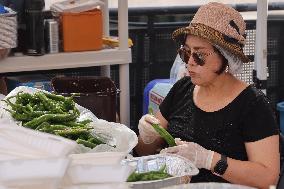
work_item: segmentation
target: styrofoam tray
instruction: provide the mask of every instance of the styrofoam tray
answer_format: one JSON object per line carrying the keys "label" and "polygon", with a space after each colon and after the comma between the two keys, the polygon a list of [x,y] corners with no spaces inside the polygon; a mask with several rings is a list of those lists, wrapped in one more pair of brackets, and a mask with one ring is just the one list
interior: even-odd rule
{"label": "styrofoam tray", "polygon": [[111,165],[120,164],[120,163],[126,156],[127,155],[123,152],[102,152],[98,153],[91,153],[73,154],[69,155],[69,156],[71,160],[71,166],[76,165],[88,164],[89,165]]}
{"label": "styrofoam tray", "polygon": [[84,164],[86,165],[78,165],[70,166],[67,171],[66,176],[67,174],[67,179],[70,183],[75,184],[84,184],[103,183],[125,182],[130,174],[134,171],[135,167],[128,165],[123,165],[119,164],[115,165],[90,165]]}
{"label": "styrofoam tray", "polygon": [[0,161],[0,183],[5,186],[12,187],[29,187],[33,186],[33,187],[37,186],[38,188],[42,188],[45,186],[41,186],[44,182],[48,183],[52,186],[58,185],[60,181],[63,177],[66,171],[67,167],[69,163],[69,159],[65,158],[48,158],[46,159],[26,159],[16,160],[4,161]]}

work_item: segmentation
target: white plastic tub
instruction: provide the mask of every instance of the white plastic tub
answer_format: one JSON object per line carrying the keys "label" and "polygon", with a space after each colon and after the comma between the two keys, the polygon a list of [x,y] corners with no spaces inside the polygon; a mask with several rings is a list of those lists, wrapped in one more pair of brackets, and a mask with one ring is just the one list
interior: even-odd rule
{"label": "white plastic tub", "polygon": [[27,188],[31,189],[35,188],[39,189],[53,189],[57,188],[66,171],[69,161],[67,158],[50,158],[46,159],[24,159],[20,160],[0,161],[0,183],[5,186],[9,188]]}
{"label": "white plastic tub", "polygon": [[125,182],[130,174],[134,171],[134,167],[133,166],[125,165],[90,165],[84,164],[86,165],[76,165],[69,167],[67,171],[67,175],[68,179],[71,184],[85,184],[104,183]]}
{"label": "white plastic tub", "polygon": [[99,184],[92,184],[84,185],[86,184],[82,185],[75,185],[61,188],[64,189],[131,189],[128,185],[127,183],[103,183]]}
{"label": "white plastic tub", "polygon": [[71,160],[71,166],[76,165],[81,165],[85,164],[92,165],[113,165],[120,164],[122,160],[126,157],[126,153],[122,152],[97,152],[95,153],[91,153],[73,154],[69,155],[69,156]]}
{"label": "white plastic tub", "polygon": [[33,130],[21,127],[10,121],[5,119],[0,119],[0,152],[1,150],[0,158],[2,160],[6,160],[1,157],[1,154],[5,154],[5,150],[9,156],[12,150],[15,159],[30,158],[25,154],[29,154],[32,157],[37,158],[47,156],[51,157],[55,157],[64,156],[69,154],[78,146],[76,142],[65,138]]}

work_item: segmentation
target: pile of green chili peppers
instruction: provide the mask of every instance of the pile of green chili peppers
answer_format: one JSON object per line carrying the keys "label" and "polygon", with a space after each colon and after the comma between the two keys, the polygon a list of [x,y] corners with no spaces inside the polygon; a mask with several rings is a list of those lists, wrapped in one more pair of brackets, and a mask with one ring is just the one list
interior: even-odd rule
{"label": "pile of green chili peppers", "polygon": [[[12,109],[5,109],[12,114],[10,115],[16,120],[22,122],[22,126],[32,129],[44,132],[61,136],[69,139],[74,140],[78,143],[90,148],[94,148],[97,144],[103,144],[105,143],[91,134],[92,127],[88,126],[91,120],[77,121],[77,119],[80,115],[79,110],[75,107],[75,103],[72,96],[70,97],[66,97],[49,93],[41,92],[37,92],[33,94],[20,92],[15,95],[16,96],[11,96],[4,100],[3,101]],[[13,102],[10,100],[14,98]]]}
{"label": "pile of green chili peppers", "polygon": [[173,176],[169,174],[166,171],[166,165],[164,165],[157,171],[152,171],[141,173],[136,173],[135,171],[128,177],[127,182],[132,182],[143,181],[158,180],[168,178]]}

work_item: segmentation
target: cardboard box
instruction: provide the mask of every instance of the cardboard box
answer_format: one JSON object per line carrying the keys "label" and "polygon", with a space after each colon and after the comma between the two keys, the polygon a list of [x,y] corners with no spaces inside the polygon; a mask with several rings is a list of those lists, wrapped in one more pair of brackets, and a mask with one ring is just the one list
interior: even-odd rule
{"label": "cardboard box", "polygon": [[65,76],[67,77],[55,77],[51,80],[52,86],[55,92],[62,95],[66,96],[70,96],[74,93],[79,93],[73,97],[74,101],[78,104],[86,108],[95,114],[98,118],[106,120],[112,122],[116,122],[116,96],[119,92],[116,87],[114,83],[110,78],[106,77],[92,76],[87,76],[71,77]]}
{"label": "cardboard box", "polygon": [[63,49],[65,52],[84,51],[98,50],[102,48],[103,41],[102,39],[103,35],[102,18],[102,13],[100,9],[94,9],[89,11],[78,13],[62,13],[62,25],[63,45]]}

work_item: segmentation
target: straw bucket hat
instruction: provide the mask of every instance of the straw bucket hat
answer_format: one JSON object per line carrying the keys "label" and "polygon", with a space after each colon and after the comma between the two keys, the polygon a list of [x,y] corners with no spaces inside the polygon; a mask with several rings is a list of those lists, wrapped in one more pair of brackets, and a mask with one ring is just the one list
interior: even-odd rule
{"label": "straw bucket hat", "polygon": [[243,48],[245,44],[245,31],[246,25],[240,13],[231,7],[228,6],[221,3],[212,2],[207,4],[200,7],[191,22],[188,27],[181,28],[174,31],[172,35],[173,39],[177,41],[184,40],[186,35],[194,35],[209,40],[211,43],[221,47],[239,58],[244,64],[250,61],[248,57],[243,53]]}

